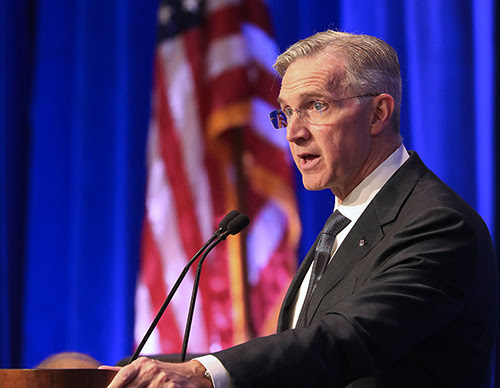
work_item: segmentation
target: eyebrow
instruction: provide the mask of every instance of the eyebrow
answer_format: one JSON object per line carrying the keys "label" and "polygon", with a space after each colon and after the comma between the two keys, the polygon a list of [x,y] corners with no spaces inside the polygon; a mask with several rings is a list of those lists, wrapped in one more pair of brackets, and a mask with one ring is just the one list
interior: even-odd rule
{"label": "eyebrow", "polygon": [[[327,97],[323,93],[313,92],[307,92],[300,95],[299,96],[300,98],[303,102],[308,101],[314,101],[319,99],[320,100],[331,98],[331,96]],[[278,96],[277,100],[278,104],[282,105],[284,102],[282,98]]]}

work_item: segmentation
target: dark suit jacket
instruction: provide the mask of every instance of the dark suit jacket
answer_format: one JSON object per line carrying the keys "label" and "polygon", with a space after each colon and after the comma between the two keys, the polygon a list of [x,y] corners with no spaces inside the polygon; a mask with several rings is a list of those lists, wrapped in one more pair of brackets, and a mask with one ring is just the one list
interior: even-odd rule
{"label": "dark suit jacket", "polygon": [[479,387],[486,378],[494,334],[496,307],[496,265],[489,232],[478,214],[429,170],[414,152],[410,158],[382,188],[364,212],[335,254],[313,296],[304,321],[296,329],[288,330],[298,289],[312,260],[314,245],[307,255],[293,280],[283,303],[278,326],[278,334],[253,340],[215,354],[227,369],[236,387],[425,387]]}

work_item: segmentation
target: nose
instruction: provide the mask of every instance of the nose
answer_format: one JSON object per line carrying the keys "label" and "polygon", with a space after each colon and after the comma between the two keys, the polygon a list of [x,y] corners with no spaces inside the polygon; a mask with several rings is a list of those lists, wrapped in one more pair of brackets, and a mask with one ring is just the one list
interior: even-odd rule
{"label": "nose", "polygon": [[293,114],[288,120],[288,124],[286,130],[286,138],[288,142],[297,142],[301,140],[301,139],[305,140],[309,139],[311,134],[306,124],[297,114]]}

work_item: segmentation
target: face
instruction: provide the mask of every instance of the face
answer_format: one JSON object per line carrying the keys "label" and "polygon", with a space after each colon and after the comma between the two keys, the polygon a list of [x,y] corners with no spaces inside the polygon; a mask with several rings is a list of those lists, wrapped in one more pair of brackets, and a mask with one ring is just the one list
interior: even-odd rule
{"label": "face", "polygon": [[[371,99],[352,99],[330,104],[328,109],[333,109],[332,118],[327,125],[316,125],[304,122],[295,113],[288,119],[287,138],[293,158],[302,175],[304,187],[309,190],[330,189],[339,199],[343,199],[362,181],[371,147]],[[323,53],[313,57],[304,57],[296,60],[288,68],[283,78],[279,98],[281,108],[301,109],[308,106],[308,101],[320,101],[324,102],[352,96],[344,94],[338,86],[343,72],[343,61],[329,53]]]}

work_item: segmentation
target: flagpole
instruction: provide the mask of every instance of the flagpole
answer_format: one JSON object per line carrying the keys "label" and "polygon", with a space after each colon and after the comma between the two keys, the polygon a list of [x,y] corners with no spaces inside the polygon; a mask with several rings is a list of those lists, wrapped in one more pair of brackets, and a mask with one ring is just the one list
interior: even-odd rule
{"label": "flagpole", "polygon": [[[235,127],[232,132],[233,136],[233,158],[236,171],[236,186],[238,209],[243,213],[248,214],[247,191],[247,186],[243,156],[244,150],[244,144],[243,127]],[[241,265],[243,284],[243,300],[245,316],[245,329],[249,338],[256,338],[256,331],[253,323],[250,305],[250,292],[248,280],[247,245],[247,231],[245,230],[240,236],[240,249]]]}

